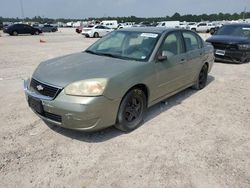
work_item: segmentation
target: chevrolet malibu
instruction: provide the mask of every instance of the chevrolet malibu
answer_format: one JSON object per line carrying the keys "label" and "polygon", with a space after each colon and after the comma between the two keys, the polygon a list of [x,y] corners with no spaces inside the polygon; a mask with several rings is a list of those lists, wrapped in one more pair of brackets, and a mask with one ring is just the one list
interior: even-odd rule
{"label": "chevrolet malibu", "polygon": [[142,123],[147,108],[161,101],[174,94],[191,86],[198,90],[203,89],[206,85],[208,73],[211,69],[214,61],[213,48],[210,44],[205,43],[195,32],[184,30],[146,27],[148,28],[128,28],[119,30],[112,32],[96,42],[86,50],[82,52],[57,58],[43,62],[37,68],[30,79],[24,80],[24,89],[29,106],[36,114],[46,122],[52,123],[65,128],[87,131],[92,131],[102,129],[113,125],[120,130],[127,132],[134,130]]}

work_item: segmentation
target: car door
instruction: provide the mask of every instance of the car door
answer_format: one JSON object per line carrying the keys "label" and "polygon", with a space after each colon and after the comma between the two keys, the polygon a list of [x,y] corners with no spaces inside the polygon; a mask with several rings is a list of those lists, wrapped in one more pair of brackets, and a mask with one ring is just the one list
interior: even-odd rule
{"label": "car door", "polygon": [[94,34],[96,31],[101,38],[103,35],[103,26],[97,26],[95,27],[95,31]]}
{"label": "car door", "polygon": [[196,33],[189,31],[182,31],[183,38],[185,42],[185,48],[187,56],[187,65],[188,75],[187,79],[190,83],[194,81],[195,80],[197,75],[200,70],[204,57],[204,52],[202,40]]}
{"label": "car door", "polygon": [[15,29],[18,33],[19,34],[25,34],[26,32],[26,28],[24,24],[18,24],[17,26],[16,24],[14,31]]}
{"label": "car door", "polygon": [[23,25],[24,30],[23,28],[23,34],[31,34],[32,32],[32,28],[28,25]]}
{"label": "car door", "polygon": [[206,31],[207,24],[205,23],[200,23],[197,28],[198,33],[199,32],[203,32]]}
{"label": "car door", "polygon": [[100,30],[101,36],[103,36],[110,32],[110,28],[104,26],[100,26]]}
{"label": "car door", "polygon": [[186,73],[187,75],[186,68],[186,55],[184,50],[184,46],[183,39],[180,32],[179,31],[175,31],[168,34],[167,35],[163,41],[158,53],[165,53],[163,54],[167,56],[167,59],[163,61],[156,61],[155,66],[156,73],[157,91],[157,95],[155,95],[159,98],[166,95],[171,93],[185,86],[186,82]]}

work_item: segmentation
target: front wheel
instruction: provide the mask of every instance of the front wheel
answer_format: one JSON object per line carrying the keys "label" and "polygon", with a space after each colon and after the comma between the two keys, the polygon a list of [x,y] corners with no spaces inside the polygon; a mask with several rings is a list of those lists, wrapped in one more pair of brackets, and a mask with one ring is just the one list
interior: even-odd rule
{"label": "front wheel", "polygon": [[129,132],[135,129],[140,126],[140,125],[143,121],[143,119],[146,109],[146,98],[145,94],[142,90],[138,89],[133,89],[126,94],[121,103],[120,106],[118,113],[117,119],[117,123],[115,127],[122,131],[127,132]]}
{"label": "front wheel", "polygon": [[204,65],[203,66],[201,70],[194,86],[193,85],[193,89],[200,90],[204,88],[206,86],[208,74],[208,65],[206,64]]}
{"label": "front wheel", "polygon": [[36,32],[33,34],[38,35],[40,34],[39,31],[34,31]]}

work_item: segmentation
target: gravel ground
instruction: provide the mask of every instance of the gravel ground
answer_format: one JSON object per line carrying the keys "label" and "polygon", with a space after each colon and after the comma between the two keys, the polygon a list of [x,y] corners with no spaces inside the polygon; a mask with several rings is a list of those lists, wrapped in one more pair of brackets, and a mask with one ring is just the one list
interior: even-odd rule
{"label": "gravel ground", "polygon": [[[100,132],[92,133],[84,133],[67,130],[54,126],[48,126],[29,109],[22,89],[23,78],[30,76],[36,67],[41,61],[58,56],[80,51],[84,49],[95,41],[95,39],[87,39],[80,35],[75,34],[73,30],[65,29],[56,33],[46,34],[39,36],[24,36],[12,37],[1,33],[0,42],[0,100],[1,104],[0,113],[0,187],[6,188],[11,187],[74,187],[78,188],[89,187],[174,187],[203,187],[213,188],[222,187],[250,187],[250,64],[235,65],[231,64],[215,63],[209,78],[209,83],[203,91],[186,90],[149,109],[145,122],[141,127],[129,134],[124,134],[113,128],[109,128]],[[45,40],[47,43],[39,43],[40,39]]]}

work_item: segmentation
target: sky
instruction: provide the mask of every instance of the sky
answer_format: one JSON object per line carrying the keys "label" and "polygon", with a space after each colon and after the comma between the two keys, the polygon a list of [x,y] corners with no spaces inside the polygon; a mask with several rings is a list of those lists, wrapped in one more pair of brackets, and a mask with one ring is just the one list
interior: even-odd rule
{"label": "sky", "polygon": [[172,16],[175,12],[179,12],[181,15],[186,14],[201,14],[206,13],[206,14],[223,12],[224,13],[238,13],[243,11],[246,6],[246,11],[250,12],[250,0],[170,0],[102,0],[0,0],[0,16],[5,17],[22,17],[21,5],[21,1],[23,2],[24,17],[32,17],[37,16],[53,18],[77,18],[82,19],[90,17],[117,16],[131,16],[131,15],[139,17],[153,17]]}

